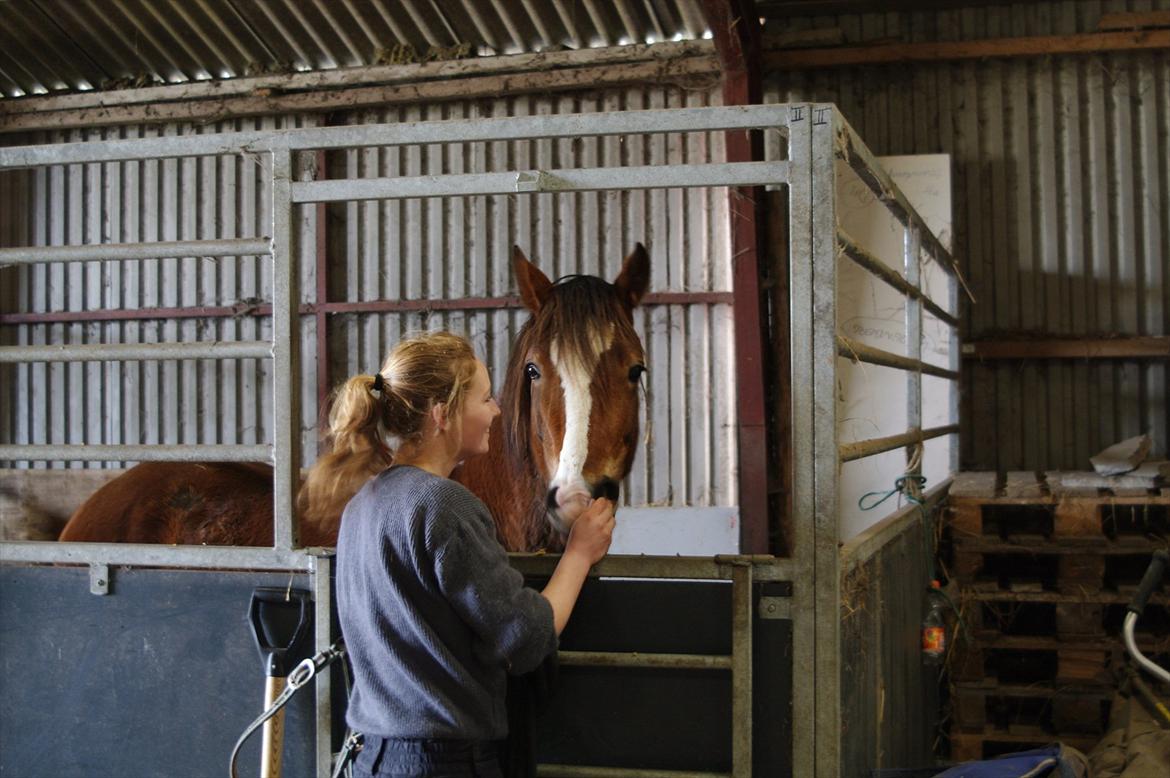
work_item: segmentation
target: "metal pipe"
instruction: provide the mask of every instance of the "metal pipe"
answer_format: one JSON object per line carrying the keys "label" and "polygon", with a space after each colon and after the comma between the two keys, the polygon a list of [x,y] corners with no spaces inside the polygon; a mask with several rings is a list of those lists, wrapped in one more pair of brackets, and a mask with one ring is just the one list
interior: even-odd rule
{"label": "metal pipe", "polygon": [[85,261],[114,261],[148,259],[266,255],[271,254],[271,244],[268,238],[125,243],[83,244],[8,248],[0,248],[0,266],[19,264],[76,262]]}
{"label": "metal pipe", "polygon": [[724,773],[646,769],[602,767],[579,765],[547,764],[538,764],[536,771],[537,778],[731,778],[730,774]]}
{"label": "metal pipe", "polygon": [[960,377],[957,372],[929,364],[922,361],[866,345],[842,335],[837,335],[837,354],[842,357],[877,365],[903,370],[917,372],[957,381]]}
{"label": "metal pipe", "polygon": [[[245,316],[271,316],[271,304],[256,305],[168,307],[87,311],[0,313],[0,324],[33,324],[197,318],[237,318]],[[452,299],[376,300],[351,302],[318,302],[301,304],[298,309],[299,315],[328,315],[450,310],[457,311],[519,309],[524,305],[518,296],[501,297],[472,297]],[[647,294],[640,303],[640,307],[679,305],[730,305],[735,301],[733,292],[708,291],[704,292],[660,292]]]}
{"label": "metal pipe", "polygon": [[782,184],[787,180],[788,162],[739,162],[733,163],[638,167],[561,169],[550,172],[541,171],[463,174],[296,182],[292,186],[292,202],[351,202],[368,200],[491,195],[498,194],[513,195],[519,192],[548,193],[611,190],[634,190],[681,187],[744,186]]}
{"label": "metal pipe", "polygon": [[[313,557],[314,567],[311,579],[313,588],[315,651],[319,653],[329,648],[333,643],[331,605],[332,593],[331,570],[332,558],[325,556]],[[315,696],[316,776],[331,776],[332,758],[332,721],[331,688],[332,672],[320,672],[315,675]]]}
{"label": "metal pipe", "polygon": [[0,347],[0,363],[167,360],[268,358],[272,356],[273,344],[266,341],[216,341],[210,342],[116,344],[76,345],[49,345]]}
{"label": "metal pipe", "polygon": [[838,241],[843,253],[861,267],[875,275],[895,289],[910,298],[919,300],[931,314],[953,328],[958,328],[960,324],[958,318],[948,313],[936,303],[886,264],[855,242],[849,235],[839,228],[838,233]]}
{"label": "metal pipe", "polygon": [[83,163],[231,154],[253,154],[279,148],[294,150],[545,139],[678,132],[709,132],[740,129],[772,129],[787,132],[789,106],[781,105],[728,106],[604,113],[545,115],[491,119],[454,120],[307,128],[279,132],[259,131],[96,142],[0,148],[0,169]]}
{"label": "metal pipe", "polygon": [[163,568],[312,571],[315,558],[306,551],[279,551],[272,548],[216,546],[174,546],[155,544],[100,543],[70,543],[12,541],[0,543],[0,563],[60,564],[125,566]]}
{"label": "metal pipe", "polygon": [[714,670],[732,670],[732,657],[720,655],[676,654],[664,653],[577,651],[560,650],[557,655],[559,664],[567,666],[616,667],[629,667],[675,669]]}
{"label": "metal pipe", "polygon": [[8,444],[0,446],[0,461],[134,461],[138,462],[155,461],[178,462],[272,462],[272,451],[270,445],[23,445]]}
{"label": "metal pipe", "polygon": [[852,443],[841,444],[839,448],[839,456],[841,462],[851,461],[892,450],[901,447],[950,434],[957,434],[960,429],[959,425],[949,425],[925,430],[913,429],[901,434],[880,438],[869,439]]}
{"label": "metal pipe", "polygon": [[732,778],[751,778],[753,755],[753,656],[752,652],[753,636],[753,591],[752,578],[753,568],[749,563],[733,566],[732,602]]}
{"label": "metal pipe", "polygon": [[1135,636],[1135,628],[1139,615],[1129,610],[1124,618],[1123,627],[1123,638],[1126,649],[1132,659],[1144,670],[1162,682],[1170,685],[1170,672],[1148,659],[1140,650],[1136,643]]}
{"label": "metal pipe", "polygon": [[[753,576],[755,581],[792,581],[795,568],[790,559],[773,557],[765,555],[696,557],[628,555],[610,555],[592,568],[591,575],[600,577],[656,579],[711,580],[731,580],[736,565],[749,564],[753,567]],[[550,577],[561,557],[557,554],[540,554],[514,553],[509,555],[512,566],[528,577]]]}
{"label": "metal pipe", "polygon": [[294,521],[296,492],[298,487],[301,454],[300,361],[299,282],[298,261],[294,240],[290,188],[293,184],[292,154],[287,150],[275,150],[271,157],[271,226],[273,238],[272,326],[273,350],[273,396],[274,528],[274,546],[285,551],[298,546],[297,529]]}

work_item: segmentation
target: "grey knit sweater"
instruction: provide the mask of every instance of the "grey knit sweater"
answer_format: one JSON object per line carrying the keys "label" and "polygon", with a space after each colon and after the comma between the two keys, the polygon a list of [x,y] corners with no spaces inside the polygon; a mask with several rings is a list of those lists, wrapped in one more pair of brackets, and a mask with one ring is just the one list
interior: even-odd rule
{"label": "grey knit sweater", "polygon": [[536,668],[557,646],[552,607],[539,592],[524,587],[522,576],[509,565],[506,554],[496,539],[493,520],[483,503],[460,484],[411,466],[396,466],[373,478],[348,504],[342,518],[337,550],[337,599],[342,630],[355,675],[346,719],[354,731],[386,737],[491,740],[507,735],[505,700],[506,671],[520,674]]}

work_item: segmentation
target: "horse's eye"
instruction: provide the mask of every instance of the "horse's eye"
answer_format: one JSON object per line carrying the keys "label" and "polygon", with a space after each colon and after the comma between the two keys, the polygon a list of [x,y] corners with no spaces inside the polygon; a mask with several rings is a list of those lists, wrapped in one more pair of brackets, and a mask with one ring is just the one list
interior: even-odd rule
{"label": "horse's eye", "polygon": [[643,374],[647,372],[647,368],[643,365],[639,364],[630,368],[628,376],[631,383],[637,383]]}
{"label": "horse's eye", "polygon": [[526,366],[526,374],[529,380],[535,381],[541,378],[541,374],[538,368],[535,364],[530,362]]}

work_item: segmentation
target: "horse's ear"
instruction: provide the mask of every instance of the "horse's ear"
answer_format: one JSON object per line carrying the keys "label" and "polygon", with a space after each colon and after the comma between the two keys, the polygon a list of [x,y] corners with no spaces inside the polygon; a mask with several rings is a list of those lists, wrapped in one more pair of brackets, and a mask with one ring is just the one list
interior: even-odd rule
{"label": "horse's ear", "polygon": [[648,290],[650,280],[649,259],[647,251],[642,244],[638,243],[633,250],[624,260],[621,272],[613,284],[617,290],[622,300],[631,308],[636,307]]}
{"label": "horse's ear", "polygon": [[539,310],[547,298],[552,288],[552,284],[546,275],[527,259],[524,253],[518,246],[513,246],[513,269],[517,278],[520,295],[526,307],[534,313]]}

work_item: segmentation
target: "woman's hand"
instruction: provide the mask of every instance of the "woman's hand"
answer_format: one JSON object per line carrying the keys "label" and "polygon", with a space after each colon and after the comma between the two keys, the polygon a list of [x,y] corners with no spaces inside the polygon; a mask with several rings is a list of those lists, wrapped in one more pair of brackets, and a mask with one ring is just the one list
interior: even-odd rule
{"label": "woman's hand", "polygon": [[555,632],[560,635],[570,616],[590,567],[604,558],[610,546],[615,525],[614,506],[610,500],[602,498],[593,501],[572,525],[564,553],[543,593],[553,607]]}
{"label": "woman's hand", "polygon": [[565,555],[579,555],[588,561],[590,567],[604,558],[611,544],[613,532],[616,523],[613,502],[603,497],[593,501],[577,519],[572,526],[566,546]]}

